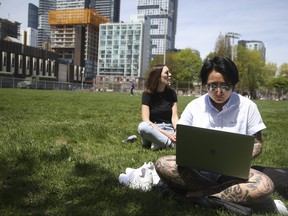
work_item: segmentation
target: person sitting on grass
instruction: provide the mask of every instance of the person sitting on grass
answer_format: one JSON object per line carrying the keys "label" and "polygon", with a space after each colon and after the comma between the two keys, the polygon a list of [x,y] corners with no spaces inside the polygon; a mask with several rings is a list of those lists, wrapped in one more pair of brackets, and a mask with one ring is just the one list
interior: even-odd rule
{"label": "person sitting on grass", "polygon": [[170,83],[171,75],[167,66],[160,64],[154,66],[150,72],[146,84],[146,90],[142,94],[142,106],[141,110],[142,114],[142,122],[138,125],[138,130],[142,139],[143,147],[147,148],[151,148],[153,150],[157,150],[165,148],[174,148],[176,140],[176,133],[175,135],[176,124],[178,120],[177,97],[176,93],[173,89],[169,87]]}
{"label": "person sitting on grass", "polygon": [[[205,61],[201,70],[202,85],[206,87],[207,93],[195,99],[188,104],[182,114],[177,124],[187,125],[211,129],[221,130],[243,134],[254,135],[255,139],[254,148],[251,157],[254,158],[260,154],[262,150],[262,138],[261,131],[267,127],[263,122],[257,106],[253,101],[234,92],[235,86],[239,82],[238,70],[234,62],[227,57],[217,56],[212,59]],[[199,198],[202,197],[213,197],[230,202],[244,205],[248,205],[265,201],[271,194],[274,190],[274,185],[271,179],[266,175],[261,172],[251,168],[248,180],[240,183],[238,182],[223,187],[226,177],[219,174],[197,170],[181,166],[177,166],[175,155],[160,157],[155,164],[156,170],[162,181],[172,188],[178,189],[184,192],[187,197]]]}

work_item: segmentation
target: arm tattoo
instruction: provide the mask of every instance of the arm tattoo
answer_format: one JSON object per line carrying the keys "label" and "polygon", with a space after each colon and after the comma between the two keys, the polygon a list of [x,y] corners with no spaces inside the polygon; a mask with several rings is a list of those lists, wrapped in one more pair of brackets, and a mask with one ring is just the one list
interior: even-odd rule
{"label": "arm tattoo", "polygon": [[259,155],[262,151],[262,135],[260,130],[259,132],[258,132],[255,134],[254,135],[255,139],[254,144],[252,156],[252,158],[254,158]]}

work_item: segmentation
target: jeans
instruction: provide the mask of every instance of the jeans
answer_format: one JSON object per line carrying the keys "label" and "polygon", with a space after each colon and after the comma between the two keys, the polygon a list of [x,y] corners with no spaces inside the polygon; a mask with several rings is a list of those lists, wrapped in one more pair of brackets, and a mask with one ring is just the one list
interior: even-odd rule
{"label": "jeans", "polygon": [[[146,122],[141,122],[138,126],[138,131],[142,139],[142,143],[144,147],[150,147],[152,142],[153,143],[157,145],[163,147],[169,143],[169,138],[163,134],[153,127],[150,123]],[[171,132],[175,132],[171,123],[155,123],[158,127],[164,130]]]}

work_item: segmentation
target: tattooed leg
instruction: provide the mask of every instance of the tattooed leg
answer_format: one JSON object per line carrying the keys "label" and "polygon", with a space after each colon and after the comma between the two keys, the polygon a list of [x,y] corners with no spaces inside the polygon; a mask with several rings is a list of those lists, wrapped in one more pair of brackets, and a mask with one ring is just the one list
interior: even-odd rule
{"label": "tattooed leg", "polygon": [[171,187],[175,189],[182,190],[186,192],[188,196],[208,196],[213,194],[213,196],[221,198],[221,199],[237,203],[243,204],[260,202],[268,198],[274,190],[274,185],[271,179],[266,175],[256,170],[251,168],[248,181],[244,183],[221,183],[219,184],[209,179],[202,175],[196,170],[190,168],[177,166],[175,156],[166,156],[160,158],[156,161],[155,166],[157,172],[162,181]]}
{"label": "tattooed leg", "polygon": [[248,182],[244,183],[237,184],[225,189],[219,193],[212,195],[220,198],[223,200],[230,201],[235,203],[246,204],[261,202],[268,198],[270,195],[274,190],[274,185],[271,179],[266,175],[256,170],[251,168],[250,171]]}
{"label": "tattooed leg", "polygon": [[181,189],[187,191],[199,191],[205,188],[208,188],[217,185],[217,182],[213,181],[206,177],[200,174],[197,170],[193,169],[187,167],[177,166],[176,161],[176,156],[165,156],[158,159],[155,164],[155,168],[161,180],[170,186],[177,189]]}

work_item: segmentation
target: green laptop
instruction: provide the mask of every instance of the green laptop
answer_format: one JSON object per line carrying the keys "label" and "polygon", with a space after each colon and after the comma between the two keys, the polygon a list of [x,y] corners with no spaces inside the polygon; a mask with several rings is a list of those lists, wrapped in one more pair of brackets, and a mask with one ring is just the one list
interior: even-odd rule
{"label": "green laptop", "polygon": [[177,124],[177,138],[176,148],[176,163],[180,166],[184,166],[194,168],[200,170],[212,172],[228,176],[244,179],[248,179],[251,164],[253,147],[254,145],[254,138],[253,136],[215,130]]}

